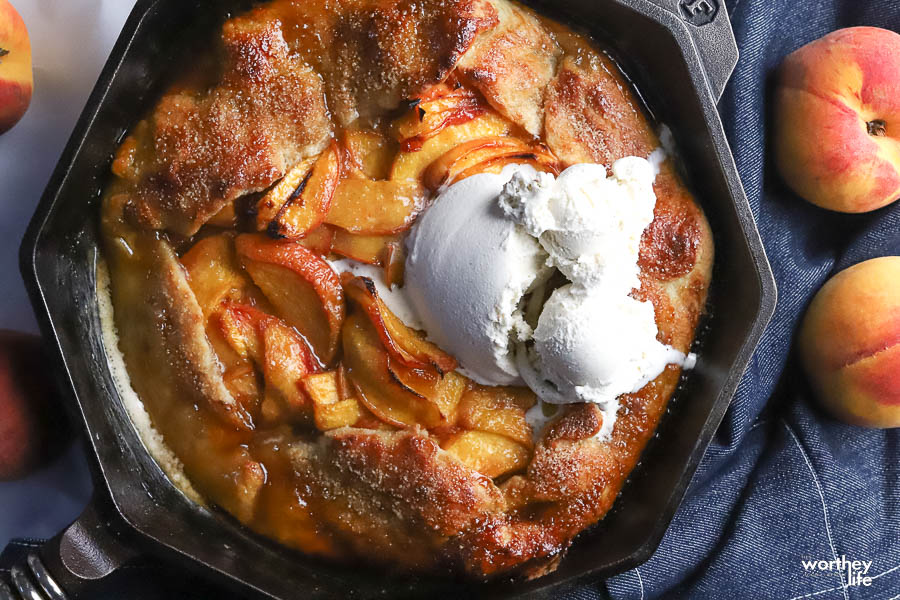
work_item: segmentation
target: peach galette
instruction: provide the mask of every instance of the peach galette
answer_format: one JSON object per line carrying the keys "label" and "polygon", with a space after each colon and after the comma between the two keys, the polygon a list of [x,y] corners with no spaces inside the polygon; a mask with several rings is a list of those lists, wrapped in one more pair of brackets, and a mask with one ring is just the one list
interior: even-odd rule
{"label": "peach galette", "polygon": [[[422,570],[449,570],[483,578],[505,572],[534,577],[553,569],[576,535],[605,516],[654,430],[679,379],[682,364],[675,360],[610,405],[576,399],[554,407],[516,376],[503,386],[485,381],[392,298],[405,290],[411,230],[420,238],[432,230],[419,225],[436,205],[453,212],[453,206],[436,198],[466,182],[492,182],[514,171],[550,185],[572,165],[605,165],[624,183],[624,157],[656,158],[656,172],[633,192],[651,203],[634,245],[634,280],[622,293],[648,311],[653,341],[683,356],[690,348],[707,293],[713,249],[706,220],[661,146],[635,94],[615,64],[588,38],[507,0],[345,0],[340,2],[275,0],[227,21],[210,69],[181,77],[122,143],[113,163],[114,178],[104,195],[102,225],[118,339],[133,388],[192,485],[202,497],[258,532],[310,554]],[[541,281],[520,292],[553,298],[566,273],[540,265]],[[588,341],[615,349],[628,341],[612,338]],[[540,253],[544,236],[528,242]]]}

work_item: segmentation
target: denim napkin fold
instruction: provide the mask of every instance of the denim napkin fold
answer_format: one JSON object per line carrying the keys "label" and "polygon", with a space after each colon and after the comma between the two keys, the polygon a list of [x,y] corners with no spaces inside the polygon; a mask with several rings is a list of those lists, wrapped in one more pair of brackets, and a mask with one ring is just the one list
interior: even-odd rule
{"label": "denim napkin fold", "polygon": [[[802,45],[844,26],[869,25],[900,31],[900,0],[734,0],[729,8],[742,57],[719,106],[732,149],[778,283],[780,303],[731,406],[692,483],[687,496],[657,552],[647,563],[607,582],[608,593],[616,600],[648,599],[900,600],[900,432],[863,429],[840,424],[816,409],[792,349],[794,335],[810,299],[829,276],[863,260],[886,255],[900,255],[900,203],[867,215],[850,216],[830,213],[803,202],[779,181],[768,146],[773,75],[783,58]],[[599,585],[585,587],[572,594],[572,600],[602,598],[605,590]]]}

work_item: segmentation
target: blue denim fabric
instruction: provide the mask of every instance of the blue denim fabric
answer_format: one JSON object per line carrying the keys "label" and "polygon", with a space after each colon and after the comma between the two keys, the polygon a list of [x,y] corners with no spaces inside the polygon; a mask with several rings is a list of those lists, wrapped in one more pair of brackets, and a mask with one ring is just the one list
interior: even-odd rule
{"label": "blue denim fabric", "polygon": [[[730,409],[658,551],[646,564],[606,582],[610,594],[615,600],[664,599],[899,600],[900,591],[900,433],[847,427],[816,409],[792,351],[792,339],[810,299],[825,280],[839,270],[876,256],[900,255],[900,203],[867,215],[851,216],[828,213],[801,201],[779,181],[769,150],[770,94],[774,72],[786,54],[834,29],[857,25],[872,25],[900,31],[900,0],[734,0],[730,10],[742,58],[720,104],[722,118],[779,286],[779,307],[745,376]],[[842,559],[871,561],[869,586],[854,585],[845,573],[805,569],[801,560],[833,561]],[[600,588],[585,588],[572,595],[579,600],[601,597]]]}

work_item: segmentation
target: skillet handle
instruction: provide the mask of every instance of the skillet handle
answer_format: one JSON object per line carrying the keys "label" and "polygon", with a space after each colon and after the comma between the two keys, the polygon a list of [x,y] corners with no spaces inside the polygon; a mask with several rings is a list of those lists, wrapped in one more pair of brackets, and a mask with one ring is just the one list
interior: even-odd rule
{"label": "skillet handle", "polygon": [[675,15],[684,23],[700,57],[710,91],[717,102],[721,97],[726,85],[732,74],[739,58],[738,48],[724,0],[648,0],[653,4]]}
{"label": "skillet handle", "polygon": [[14,590],[7,588],[0,579],[0,600],[68,600],[79,597],[94,583],[111,574],[138,554],[120,539],[113,521],[105,517],[101,502],[95,497],[77,520],[43,546],[38,553],[31,553],[27,556],[26,564],[13,567],[10,572]]}

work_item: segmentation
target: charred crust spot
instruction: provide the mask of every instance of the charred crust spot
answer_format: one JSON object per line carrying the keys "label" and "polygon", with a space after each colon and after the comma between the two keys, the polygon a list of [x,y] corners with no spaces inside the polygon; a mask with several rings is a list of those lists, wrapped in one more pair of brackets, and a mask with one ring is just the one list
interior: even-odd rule
{"label": "charred crust spot", "polygon": [[377,294],[377,289],[376,285],[372,279],[368,277],[360,277],[359,279],[362,281],[368,293],[374,296],[378,295]]}
{"label": "charred crust spot", "polygon": [[302,195],[313,173],[313,169],[310,169],[306,174],[301,182],[288,198],[285,204],[282,208],[282,211],[300,198],[302,203]]}
{"label": "charred crust spot", "polygon": [[675,279],[692,271],[697,261],[702,236],[699,213],[686,189],[671,173],[662,173],[658,179],[656,189],[658,200],[655,209],[654,219],[642,235],[639,262],[642,272],[663,281]]}
{"label": "charred crust spot", "polygon": [[600,432],[603,422],[603,415],[597,404],[575,404],[564,416],[553,423],[548,431],[546,438],[547,443],[552,443],[560,440],[577,441],[593,437]]}
{"label": "charred crust spot", "polygon": [[407,385],[399,379],[392,369],[388,368],[388,373],[391,380],[403,390],[403,391],[412,395],[423,402],[428,402],[428,399],[419,393],[412,389]]}
{"label": "charred crust spot", "polygon": [[272,221],[267,225],[266,230],[267,235],[271,238],[277,240],[284,239],[288,236],[282,231],[281,225],[276,221]]}
{"label": "charred crust spot", "polygon": [[289,208],[299,199],[302,205],[303,198],[302,195],[313,173],[313,169],[310,169],[306,174],[300,183],[277,212],[275,217],[269,224],[266,229],[268,235],[275,239],[279,239],[288,237],[281,222],[281,219]]}

